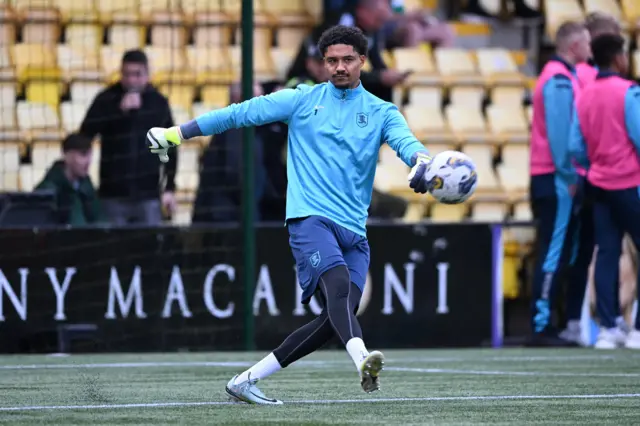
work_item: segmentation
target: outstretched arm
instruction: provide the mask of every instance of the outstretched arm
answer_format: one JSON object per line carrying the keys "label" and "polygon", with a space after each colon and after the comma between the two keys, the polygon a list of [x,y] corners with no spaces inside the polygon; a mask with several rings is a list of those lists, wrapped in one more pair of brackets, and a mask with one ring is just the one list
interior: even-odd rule
{"label": "outstretched arm", "polygon": [[301,93],[299,89],[286,89],[264,96],[259,96],[243,102],[230,105],[224,108],[208,112],[187,123],[180,125],[179,129],[183,140],[199,136],[207,136],[222,133],[233,128],[257,126],[279,121],[288,121],[293,111]]}
{"label": "outstretched arm", "polygon": [[383,127],[383,141],[387,143],[408,166],[412,167],[415,165],[419,155],[429,156],[428,150],[416,138],[411,131],[405,119],[395,105],[390,105],[385,112]]}

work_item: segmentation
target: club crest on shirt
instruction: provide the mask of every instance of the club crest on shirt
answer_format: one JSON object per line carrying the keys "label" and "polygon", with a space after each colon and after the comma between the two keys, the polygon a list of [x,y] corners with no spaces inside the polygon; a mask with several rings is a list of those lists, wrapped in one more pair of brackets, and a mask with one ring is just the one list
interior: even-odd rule
{"label": "club crest on shirt", "polygon": [[309,258],[310,263],[313,268],[315,268],[320,264],[321,258],[319,251],[314,252]]}
{"label": "club crest on shirt", "polygon": [[367,114],[361,113],[357,113],[356,116],[356,122],[358,126],[362,128],[367,126],[368,122],[368,118]]}

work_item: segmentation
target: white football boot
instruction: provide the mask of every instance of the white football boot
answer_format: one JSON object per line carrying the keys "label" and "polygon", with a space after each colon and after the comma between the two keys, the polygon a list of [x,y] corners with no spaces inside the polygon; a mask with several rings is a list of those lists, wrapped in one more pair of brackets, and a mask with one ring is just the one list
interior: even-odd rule
{"label": "white football boot", "polygon": [[607,350],[616,349],[622,347],[627,339],[627,334],[623,330],[618,327],[608,329],[606,328],[601,328],[596,341],[594,348],[599,349],[603,349]]}
{"label": "white football boot", "polygon": [[624,346],[629,349],[640,349],[640,330],[634,329],[627,336]]}
{"label": "white football boot", "polygon": [[566,329],[559,333],[558,337],[566,341],[570,342],[575,343],[581,346],[585,346],[582,337],[582,332],[580,322],[579,320],[572,320],[568,321]]}
{"label": "white football boot", "polygon": [[240,383],[236,383],[237,375],[230,380],[226,386],[225,391],[232,399],[250,404],[275,405],[280,405],[284,403],[279,400],[269,398],[264,395],[256,385],[259,379],[251,379],[249,375],[249,380]]}
{"label": "white football boot", "polygon": [[370,393],[380,389],[379,379],[379,375],[384,366],[384,355],[379,351],[373,351],[364,358],[359,369],[362,387],[365,392]]}

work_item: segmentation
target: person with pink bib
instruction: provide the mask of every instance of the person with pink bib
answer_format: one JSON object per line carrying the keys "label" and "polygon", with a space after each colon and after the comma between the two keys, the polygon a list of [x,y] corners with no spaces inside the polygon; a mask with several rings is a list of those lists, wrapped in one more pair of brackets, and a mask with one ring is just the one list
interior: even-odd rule
{"label": "person with pink bib", "polygon": [[584,89],[576,105],[570,140],[570,153],[587,171],[587,179],[594,188],[594,215],[595,237],[598,248],[595,265],[596,308],[601,328],[595,347],[602,349],[612,349],[622,346],[640,350],[640,314],[636,316],[635,329],[627,335],[616,325],[616,318],[619,311],[617,298],[619,266],[623,236],[627,231],[636,246],[640,246],[640,88],[633,82],[623,77],[628,72],[629,66],[624,39],[618,35],[603,35],[593,41],[592,46],[595,63],[600,68],[596,80]]}
{"label": "person with pink bib", "polygon": [[530,196],[534,218],[537,224],[537,248],[538,256],[533,279],[531,318],[533,333],[531,344],[535,346],[560,345],[566,343],[550,325],[551,315],[551,303],[561,270],[568,265],[573,248],[572,241],[578,208],[574,198],[575,186],[578,182],[575,168],[568,153],[570,129],[575,100],[581,90],[575,72],[575,65],[591,57],[589,33],[582,23],[568,22],[559,27],[556,37],[556,54],[544,67],[538,79],[533,96],[533,117],[530,147]]}
{"label": "person with pink bib", "polygon": [[[595,245],[593,223],[593,206],[592,195],[593,191],[590,184],[585,180],[586,172],[582,167],[576,167],[577,171],[580,176],[580,186],[582,190],[582,203],[579,214],[576,232],[576,240],[575,249],[570,261],[570,269],[567,279],[565,302],[566,327],[559,335],[562,339],[581,345],[585,344],[582,339],[581,320],[583,304]],[[620,34],[621,30],[620,24],[612,16],[599,12],[589,14],[584,22],[592,40],[604,34]],[[591,57],[588,62],[576,64],[576,74],[582,90],[595,80],[599,70]]]}

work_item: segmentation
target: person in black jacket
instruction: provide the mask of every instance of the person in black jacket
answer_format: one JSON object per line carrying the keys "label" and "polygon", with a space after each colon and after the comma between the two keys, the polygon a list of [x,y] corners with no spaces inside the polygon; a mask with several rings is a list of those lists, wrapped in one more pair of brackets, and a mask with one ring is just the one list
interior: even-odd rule
{"label": "person in black jacket", "polygon": [[175,209],[174,182],[176,168],[177,152],[173,149],[169,162],[162,167],[156,156],[150,155],[145,141],[148,129],[154,127],[169,127],[174,125],[167,99],[149,84],[149,66],[145,53],[139,50],[130,50],[125,53],[122,60],[121,80],[98,94],[91,105],[81,126],[80,133],[92,138],[99,134],[101,138],[100,179],[99,195],[108,218],[114,225],[122,225],[130,223],[156,225],[162,222],[162,206],[171,214]]}
{"label": "person in black jacket", "polygon": [[317,43],[322,33],[329,28],[338,25],[355,26],[361,29],[367,36],[369,40],[369,47],[368,58],[373,69],[369,72],[361,72],[361,79],[363,86],[370,92],[386,101],[392,101],[392,87],[402,82],[407,78],[408,74],[387,68],[381,53],[385,49],[383,27],[392,19],[393,15],[390,5],[389,0],[356,0],[353,5],[349,5],[346,9],[340,12],[331,14],[322,24],[314,28],[312,32],[303,42],[298,53],[289,70],[287,80],[300,77],[306,75],[306,60],[309,53]]}

